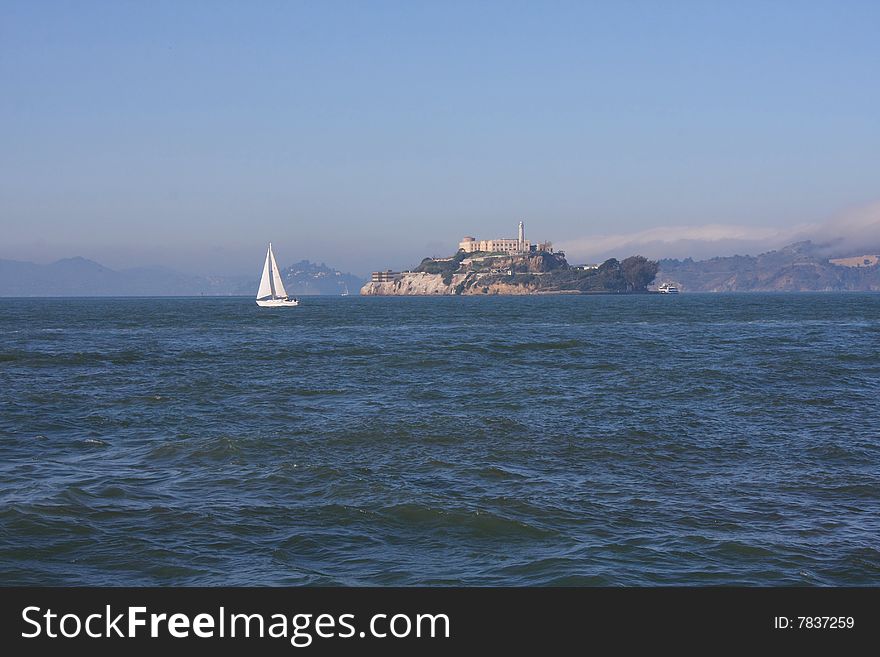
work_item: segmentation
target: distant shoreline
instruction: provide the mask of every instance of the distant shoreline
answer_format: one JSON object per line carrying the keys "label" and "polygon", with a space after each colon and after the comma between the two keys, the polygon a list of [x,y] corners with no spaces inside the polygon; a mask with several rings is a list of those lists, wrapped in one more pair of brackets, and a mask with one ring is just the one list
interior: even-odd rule
{"label": "distant shoreline", "polygon": [[[436,294],[380,295],[350,295],[320,294],[297,295],[298,298],[315,299],[322,299],[411,298],[498,298],[560,296],[597,296],[628,297],[659,296],[695,296],[708,297],[756,296],[845,295],[858,295],[875,296],[880,295],[879,290],[793,290],[711,291],[702,291],[682,292],[677,295],[666,295],[654,290],[639,292],[564,291],[543,291],[524,294],[492,294],[470,295]],[[90,300],[211,300],[236,299],[249,301],[254,299],[251,295],[202,295],[126,296],[92,295],[90,296],[0,296],[0,301],[45,300],[59,301]]]}

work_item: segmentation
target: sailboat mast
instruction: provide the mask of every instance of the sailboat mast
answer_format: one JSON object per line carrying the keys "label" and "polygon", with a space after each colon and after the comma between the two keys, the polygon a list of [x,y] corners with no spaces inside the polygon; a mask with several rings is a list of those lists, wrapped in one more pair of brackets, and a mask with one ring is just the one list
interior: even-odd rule
{"label": "sailboat mast", "polygon": [[269,263],[269,280],[271,292],[273,298],[277,298],[276,288],[274,282],[274,273],[273,268],[275,263],[274,256],[273,256],[271,243],[269,243],[269,247],[267,256]]}

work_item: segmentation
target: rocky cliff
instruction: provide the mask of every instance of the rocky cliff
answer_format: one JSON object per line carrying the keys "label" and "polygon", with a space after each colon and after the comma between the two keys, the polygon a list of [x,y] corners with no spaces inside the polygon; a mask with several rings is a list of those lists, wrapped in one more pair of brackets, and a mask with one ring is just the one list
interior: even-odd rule
{"label": "rocky cliff", "polygon": [[444,282],[444,276],[440,274],[433,274],[422,272],[405,272],[397,281],[379,283],[368,282],[361,288],[360,295],[373,296],[413,295],[418,296],[447,295],[474,295],[497,294],[514,295],[533,294],[539,291],[539,286],[526,282],[518,283],[500,280],[495,275],[487,274],[482,275],[473,272],[452,275],[449,283]]}
{"label": "rocky cliff", "polygon": [[419,272],[405,272],[398,280],[387,282],[367,282],[360,290],[361,295],[383,296],[388,295],[433,295],[454,294],[454,287],[462,281],[456,279],[464,277],[454,276],[451,284],[444,284],[442,275]]}

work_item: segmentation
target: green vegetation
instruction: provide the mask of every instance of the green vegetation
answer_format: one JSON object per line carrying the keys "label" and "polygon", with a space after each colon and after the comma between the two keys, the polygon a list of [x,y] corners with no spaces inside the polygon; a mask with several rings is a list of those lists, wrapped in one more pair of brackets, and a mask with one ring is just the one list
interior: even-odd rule
{"label": "green vegetation", "polygon": [[463,251],[459,251],[451,258],[447,260],[435,260],[431,258],[424,258],[418,267],[412,271],[433,274],[439,274],[443,276],[443,280],[446,285],[450,284],[452,279],[452,275],[458,270],[462,261],[469,255]]}
{"label": "green vegetation", "polygon": [[[440,275],[445,285],[451,285],[455,273],[472,272],[469,276],[454,287],[453,294],[462,294],[476,287],[488,293],[488,285],[503,283],[526,287],[533,291],[607,293],[644,292],[657,275],[658,263],[637,255],[618,261],[615,257],[605,261],[595,270],[580,270],[570,267],[562,255],[542,252],[518,256],[490,257],[486,254],[459,251],[452,258],[440,260],[425,258],[414,271]],[[475,259],[473,263],[463,269],[461,263],[467,258]]]}
{"label": "green vegetation", "polygon": [[636,255],[625,259],[620,264],[620,272],[626,282],[628,291],[642,291],[646,290],[647,286],[653,282],[659,269],[659,263],[656,261],[651,261],[640,255]]}

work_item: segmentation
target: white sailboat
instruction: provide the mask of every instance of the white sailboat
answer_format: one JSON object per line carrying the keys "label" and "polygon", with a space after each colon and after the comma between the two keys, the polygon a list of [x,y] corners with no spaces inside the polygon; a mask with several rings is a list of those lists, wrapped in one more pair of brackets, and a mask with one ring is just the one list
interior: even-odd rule
{"label": "white sailboat", "polygon": [[299,305],[299,301],[288,296],[284,287],[270,242],[256,299],[257,305],[263,307],[291,307]]}

